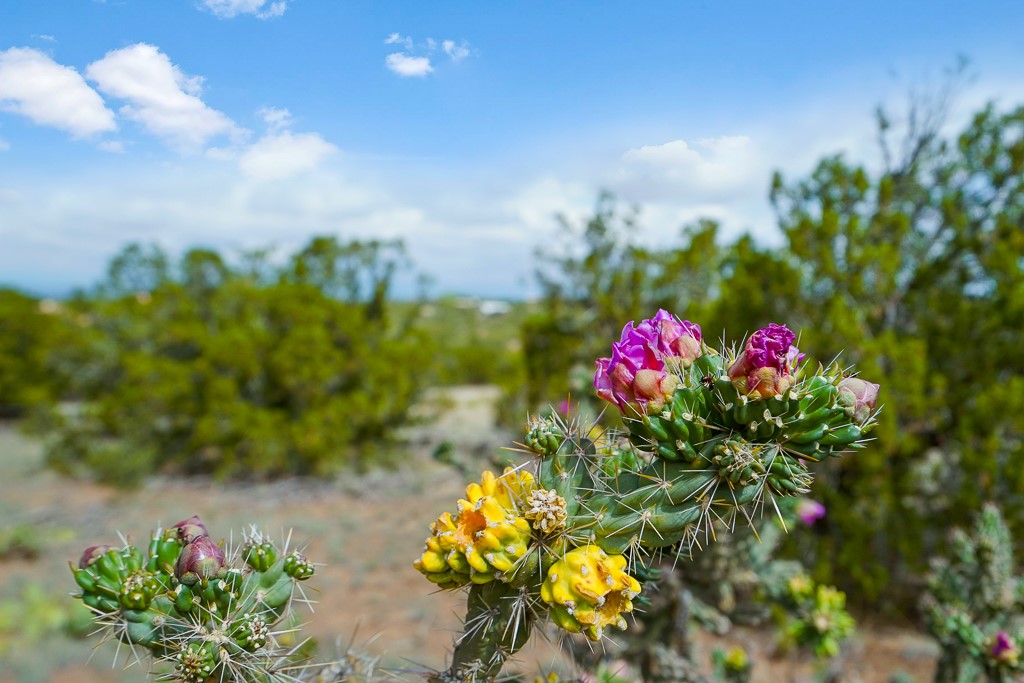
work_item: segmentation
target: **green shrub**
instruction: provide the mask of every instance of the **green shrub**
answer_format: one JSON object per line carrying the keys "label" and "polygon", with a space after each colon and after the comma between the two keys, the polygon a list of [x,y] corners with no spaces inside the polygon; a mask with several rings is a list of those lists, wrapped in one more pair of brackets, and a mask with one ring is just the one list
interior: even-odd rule
{"label": "green shrub", "polygon": [[[75,411],[51,411],[49,463],[62,472],[89,474],[108,483],[131,484],[150,472],[211,473],[223,477],[263,477],[281,474],[325,474],[346,466],[367,466],[377,462],[385,444],[410,419],[409,411],[427,379],[432,346],[410,313],[395,317],[388,296],[394,273],[405,264],[401,244],[342,242],[318,237],[268,279],[233,270],[215,253],[196,249],[183,256],[178,277],[170,276],[165,257],[131,246],[113,262],[110,275],[95,298],[78,302],[88,320],[88,352],[64,359],[75,379],[73,389],[82,402]],[[150,289],[130,291],[139,284]]]}

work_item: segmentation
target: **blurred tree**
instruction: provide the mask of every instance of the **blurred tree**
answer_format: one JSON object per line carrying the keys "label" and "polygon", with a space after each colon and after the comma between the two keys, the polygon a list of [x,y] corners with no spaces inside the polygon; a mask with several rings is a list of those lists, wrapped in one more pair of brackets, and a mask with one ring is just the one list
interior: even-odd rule
{"label": "blurred tree", "polygon": [[109,280],[100,287],[97,297],[79,302],[91,321],[88,353],[64,359],[82,403],[78,412],[51,411],[49,462],[62,471],[86,473],[115,483],[133,483],[151,471],[210,472],[226,477],[265,477],[283,473],[324,474],[348,465],[365,466],[381,460],[381,447],[411,420],[410,409],[428,379],[432,345],[414,319],[419,306],[408,306],[401,322],[389,325],[390,287],[395,272],[408,265],[400,243],[341,243],[333,238],[315,238],[272,278],[267,277],[265,260],[249,261],[237,272],[216,252],[195,248],[181,258],[176,279],[156,250],[131,245],[114,262]]}
{"label": "blurred tree", "polygon": [[22,414],[27,408],[42,402],[56,400],[66,385],[54,371],[52,353],[55,349],[71,345],[75,337],[75,324],[57,302],[43,301],[11,289],[0,289],[0,416],[14,416]]}
{"label": "blurred tree", "polygon": [[[985,499],[1007,501],[1019,529],[1024,478],[1019,467],[1024,437],[1022,334],[1024,310],[1024,107],[1001,115],[990,105],[980,112],[953,144],[940,139],[941,116],[912,110],[908,135],[898,160],[888,139],[889,119],[879,116],[885,168],[875,175],[836,156],[823,160],[809,178],[788,185],[776,174],[771,195],[787,240],[791,263],[800,275],[800,288],[789,297],[790,318],[804,329],[803,347],[824,359],[844,350],[844,359],[859,365],[865,376],[883,384],[886,407],[877,436],[881,445],[835,466],[831,479],[820,480],[830,512],[828,533],[822,536],[822,562],[876,596],[893,576],[906,588],[941,542],[947,524],[965,523]],[[940,464],[927,472],[926,452]],[[878,561],[863,563],[867,552]],[[944,525],[933,524],[939,514]]]}

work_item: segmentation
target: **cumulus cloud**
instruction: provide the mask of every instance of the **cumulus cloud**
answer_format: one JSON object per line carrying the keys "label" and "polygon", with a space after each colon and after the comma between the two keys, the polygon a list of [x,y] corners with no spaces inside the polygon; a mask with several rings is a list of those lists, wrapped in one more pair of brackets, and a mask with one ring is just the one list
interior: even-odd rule
{"label": "cumulus cloud", "polygon": [[202,6],[217,17],[228,19],[244,14],[249,14],[261,19],[266,19],[283,15],[287,7],[287,0],[277,0],[273,1],[263,0],[202,0]]}
{"label": "cumulus cloud", "polygon": [[268,127],[266,134],[254,143],[246,147],[239,159],[239,167],[246,176],[258,181],[277,181],[319,168],[324,160],[339,150],[316,133],[293,133],[290,129],[292,118],[289,110],[263,106],[258,112]]}
{"label": "cumulus cloud", "polygon": [[114,113],[106,107],[101,97],[92,89],[75,69],[58,64],[46,54],[32,48],[12,48],[0,53],[0,109],[23,115],[37,124],[56,128],[68,132],[75,138],[88,138],[117,129]]}
{"label": "cumulus cloud", "polygon": [[752,140],[745,136],[722,136],[697,140],[691,143],[678,139],[662,144],[643,146],[627,150],[622,157],[622,167],[613,178],[613,184],[639,199],[657,200],[667,196],[717,198],[747,187],[752,180],[760,177],[761,165]]}
{"label": "cumulus cloud", "polygon": [[387,68],[402,77],[424,77],[433,72],[433,68],[428,57],[412,56],[402,52],[389,54],[385,61]]}
{"label": "cumulus cloud", "polygon": [[396,32],[393,32],[383,41],[388,45],[401,45],[407,50],[411,51],[413,48],[413,41],[411,37],[402,35]]}
{"label": "cumulus cloud", "polygon": [[294,133],[286,130],[279,133],[269,134],[249,146],[239,161],[240,168],[247,176],[264,181],[282,179],[317,168],[325,158],[337,151],[337,147],[327,142],[316,133]]}
{"label": "cumulus cloud", "polygon": [[[438,48],[438,41],[429,37],[423,42],[417,45],[411,36],[404,36],[396,32],[389,35],[384,41],[386,45],[401,46],[405,51],[391,53],[386,58],[385,63],[388,69],[402,77],[424,77],[433,72],[434,68],[430,55],[436,52]],[[446,39],[440,42],[441,51],[445,54],[455,63],[468,57],[471,53],[468,42],[464,40],[458,43],[450,39]]]}
{"label": "cumulus cloud", "polygon": [[48,34],[33,34],[33,36],[31,37],[51,43],[56,42],[55,36]]}
{"label": "cumulus cloud", "polygon": [[470,51],[468,43],[465,40],[458,44],[457,44],[452,40],[444,40],[442,43],[442,50],[454,61],[460,61],[470,55]]}
{"label": "cumulus cloud", "polygon": [[123,116],[139,123],[147,130],[173,146],[183,150],[193,150],[204,147],[211,139],[223,135],[238,137],[244,133],[229,117],[205,104],[199,97],[202,89],[202,77],[186,76],[157,46],[141,43],[109,52],[101,59],[89,65],[86,70],[87,77],[98,85],[100,91],[109,96],[128,101],[119,111]]}
{"label": "cumulus cloud", "polygon": [[263,107],[258,110],[257,114],[262,118],[269,131],[274,132],[289,128],[292,124],[292,116],[289,109],[269,107]]}

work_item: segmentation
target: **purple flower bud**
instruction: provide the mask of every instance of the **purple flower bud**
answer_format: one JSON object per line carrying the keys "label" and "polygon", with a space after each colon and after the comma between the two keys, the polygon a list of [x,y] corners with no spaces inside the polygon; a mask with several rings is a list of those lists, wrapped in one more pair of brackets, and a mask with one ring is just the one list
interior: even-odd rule
{"label": "purple flower bud", "polygon": [[90,566],[98,560],[112,546],[106,545],[97,545],[86,548],[82,554],[79,561],[78,566],[80,569],[84,569]]}
{"label": "purple flower bud", "polygon": [[193,516],[174,525],[172,528],[177,529],[179,537],[184,543],[190,543],[196,538],[209,535],[207,529],[200,519],[198,515]]}
{"label": "purple flower bud", "polygon": [[182,549],[178,557],[175,569],[175,576],[184,584],[191,585],[201,580],[206,580],[216,577],[221,571],[226,563],[223,551],[209,536],[198,536]]}
{"label": "purple flower bud", "polygon": [[990,649],[991,656],[997,661],[1006,664],[1013,665],[1018,662],[1019,654],[1012,638],[1004,631],[999,631],[993,639],[993,643]]}
{"label": "purple flower bud", "polygon": [[799,519],[805,524],[809,526],[813,525],[816,521],[824,517],[826,513],[826,507],[821,503],[811,499],[804,498],[797,501],[795,512]]}
{"label": "purple flower bud", "polygon": [[738,391],[754,399],[770,398],[776,395],[785,393],[792,384],[792,374],[804,356],[793,344],[796,335],[785,326],[772,323],[767,327],[759,329],[747,340],[744,350],[728,369],[728,374]]}
{"label": "purple flower bud", "polygon": [[637,326],[632,321],[623,328],[619,342],[613,343],[611,357],[597,360],[594,387],[601,398],[617,405],[622,412],[638,412],[650,409],[658,410],[677,388],[680,380],[670,372],[689,366],[701,353],[701,331],[698,325],[681,320],[660,309],[653,319],[642,320]]}
{"label": "purple flower bud", "polygon": [[837,404],[843,408],[846,415],[859,424],[865,422],[870,416],[875,407],[880,386],[876,384],[854,377],[847,377],[840,381],[838,388]]}

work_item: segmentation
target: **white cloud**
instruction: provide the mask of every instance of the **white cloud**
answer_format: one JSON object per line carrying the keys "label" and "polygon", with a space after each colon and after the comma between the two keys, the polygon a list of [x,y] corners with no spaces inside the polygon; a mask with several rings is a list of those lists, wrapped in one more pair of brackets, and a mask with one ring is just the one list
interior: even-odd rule
{"label": "white cloud", "polygon": [[52,43],[57,42],[55,36],[48,34],[33,34],[32,38],[37,38],[37,39]]}
{"label": "white cloud", "polygon": [[433,72],[433,68],[428,57],[416,57],[403,53],[394,53],[387,56],[386,61],[387,68],[402,77],[424,77]]}
{"label": "white cloud", "polygon": [[[279,181],[292,176],[319,168],[326,159],[337,152],[338,148],[315,133],[294,133],[290,130],[293,115],[285,108],[263,107],[257,112],[267,126],[267,133],[254,143],[244,148],[238,160],[239,166],[245,176],[258,181]],[[231,150],[218,150],[213,154],[214,158],[230,158]]]}
{"label": "white cloud", "polygon": [[105,106],[101,97],[92,89],[75,69],[57,63],[44,53],[30,48],[13,48],[0,52],[0,108],[26,116],[36,124],[53,127],[68,132],[75,138],[88,138],[99,134],[116,130],[115,115]]}
{"label": "white cloud", "polygon": [[326,141],[316,133],[295,133],[285,130],[277,133],[269,133],[248,147],[239,160],[239,166],[246,176],[262,181],[280,180],[301,173],[316,169],[324,159],[338,151],[336,146]]}
{"label": "white cloud", "polygon": [[128,101],[119,111],[122,115],[139,123],[150,132],[183,151],[201,149],[213,138],[223,135],[239,137],[244,133],[229,117],[205,104],[199,97],[202,83],[202,77],[187,76],[156,46],[140,43],[124,48],[109,52],[101,59],[89,65],[86,70],[87,77],[96,83],[104,94]]}
{"label": "white cloud", "polygon": [[272,133],[289,128],[292,124],[292,116],[289,110],[281,108],[267,107],[262,107],[257,112]]}
{"label": "white cloud", "polygon": [[10,145],[6,140],[2,139],[0,139],[0,151],[7,151],[10,149]]}
{"label": "white cloud", "polygon": [[202,5],[213,14],[220,18],[233,18],[242,14],[251,14],[260,19],[266,19],[283,15],[287,8],[287,0],[270,1],[266,0],[202,0]]}
{"label": "white cloud", "polygon": [[396,32],[391,34],[383,41],[388,45],[401,45],[407,50],[413,50],[413,41],[411,37],[407,36],[403,36]]}
{"label": "white cloud", "polygon": [[442,43],[442,50],[454,61],[460,61],[470,55],[470,51],[468,43],[464,41],[457,45],[453,40],[444,40]]}
{"label": "white cloud", "polygon": [[638,201],[655,201],[669,198],[706,201],[715,200],[749,190],[752,182],[764,182],[762,161],[752,140],[745,136],[722,136],[697,140],[691,143],[678,139],[663,144],[647,145],[631,149],[623,154],[621,167],[609,177],[609,186],[614,190],[620,191]]}

